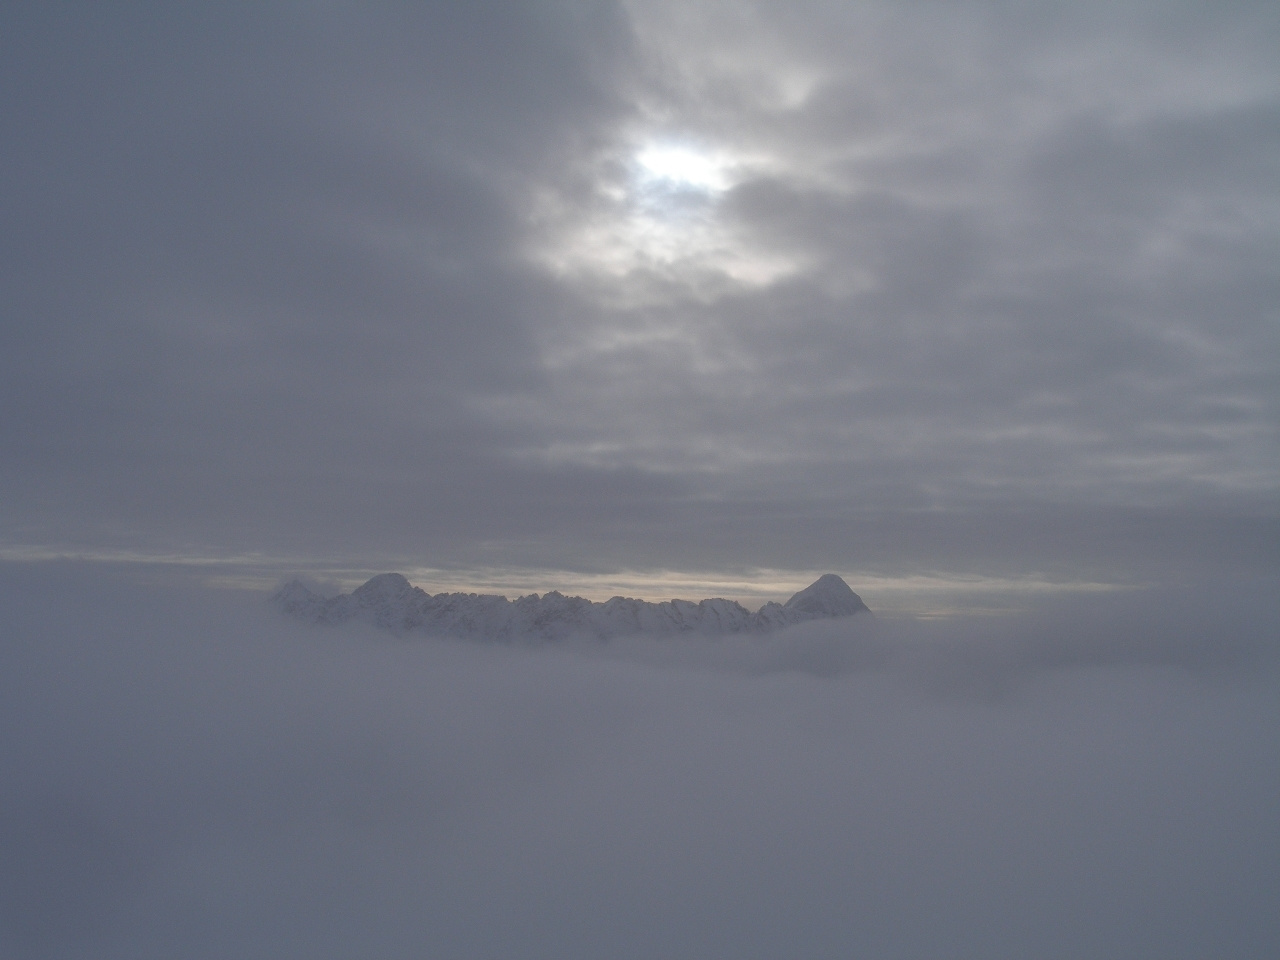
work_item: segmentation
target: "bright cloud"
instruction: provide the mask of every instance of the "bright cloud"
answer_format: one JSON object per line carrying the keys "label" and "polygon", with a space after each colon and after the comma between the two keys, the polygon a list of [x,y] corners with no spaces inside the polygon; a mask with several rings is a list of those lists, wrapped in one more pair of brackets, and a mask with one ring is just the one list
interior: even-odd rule
{"label": "bright cloud", "polygon": [[713,193],[721,192],[730,185],[727,164],[721,159],[711,154],[687,147],[666,145],[651,145],[642,149],[636,156],[643,180],[660,182],[683,188],[692,188]]}

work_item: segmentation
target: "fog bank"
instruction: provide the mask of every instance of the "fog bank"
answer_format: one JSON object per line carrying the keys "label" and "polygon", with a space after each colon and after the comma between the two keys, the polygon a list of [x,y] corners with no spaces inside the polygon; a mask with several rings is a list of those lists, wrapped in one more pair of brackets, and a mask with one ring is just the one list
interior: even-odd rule
{"label": "fog bank", "polygon": [[1280,944],[1280,764],[1280,680],[1271,643],[1279,611],[1262,588],[1200,596],[1136,593],[1041,610],[1030,617],[944,623],[811,624],[771,637],[525,646],[401,639],[360,626],[325,629],[288,622],[256,598],[128,578],[107,566],[0,565],[0,954],[29,957],[689,957],[1274,957]]}

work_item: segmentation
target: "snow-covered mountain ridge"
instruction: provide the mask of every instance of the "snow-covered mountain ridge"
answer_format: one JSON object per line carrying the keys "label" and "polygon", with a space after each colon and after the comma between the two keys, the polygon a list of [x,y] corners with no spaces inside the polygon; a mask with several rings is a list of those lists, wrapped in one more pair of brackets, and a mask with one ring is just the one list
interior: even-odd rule
{"label": "snow-covered mountain ridge", "polygon": [[555,640],[581,636],[603,639],[639,634],[655,635],[760,633],[811,620],[841,618],[871,611],[838,575],[826,574],[782,604],[770,601],[754,614],[733,600],[707,599],[696,602],[678,599],[657,603],[617,596],[601,603],[552,591],[541,596],[534,594],[510,600],[503,596],[456,593],[428,594],[395,572],[377,575],[351,593],[331,598],[321,597],[295,579],[274,594],[273,603],[291,615],[313,623],[366,622],[398,631],[483,640],[509,640],[520,638]]}

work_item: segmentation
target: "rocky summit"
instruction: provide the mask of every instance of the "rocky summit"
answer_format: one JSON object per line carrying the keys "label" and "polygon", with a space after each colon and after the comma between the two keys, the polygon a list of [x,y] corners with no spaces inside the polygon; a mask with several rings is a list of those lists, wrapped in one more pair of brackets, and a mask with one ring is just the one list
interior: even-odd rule
{"label": "rocky summit", "polygon": [[377,575],[351,593],[329,598],[321,597],[296,580],[285,585],[273,596],[273,602],[288,614],[313,623],[365,622],[400,632],[483,640],[509,641],[518,639],[555,640],[577,637],[604,639],[640,634],[666,636],[682,634],[717,635],[766,632],[808,621],[840,618],[871,613],[858,595],[836,574],[826,574],[782,604],[770,601],[754,613],[734,601],[716,598],[693,601],[675,599],[657,603],[618,596],[602,603],[552,592],[509,600],[503,596],[460,593],[427,594],[396,572]]}

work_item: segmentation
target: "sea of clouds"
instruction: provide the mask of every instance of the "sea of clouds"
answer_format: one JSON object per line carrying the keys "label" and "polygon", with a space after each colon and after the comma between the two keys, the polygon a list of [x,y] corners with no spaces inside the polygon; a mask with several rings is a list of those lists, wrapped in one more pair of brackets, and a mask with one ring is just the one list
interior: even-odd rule
{"label": "sea of clouds", "polygon": [[1148,590],[1058,603],[1024,616],[937,622],[852,618],[764,636],[502,646],[397,637],[368,627],[322,628],[288,621],[259,596],[207,590],[153,572],[74,564],[0,565],[0,955],[29,958],[631,958],[1080,958],[1274,958],[1280,944],[1280,672],[1274,647],[1280,606],[1265,585],[1182,592]]}

